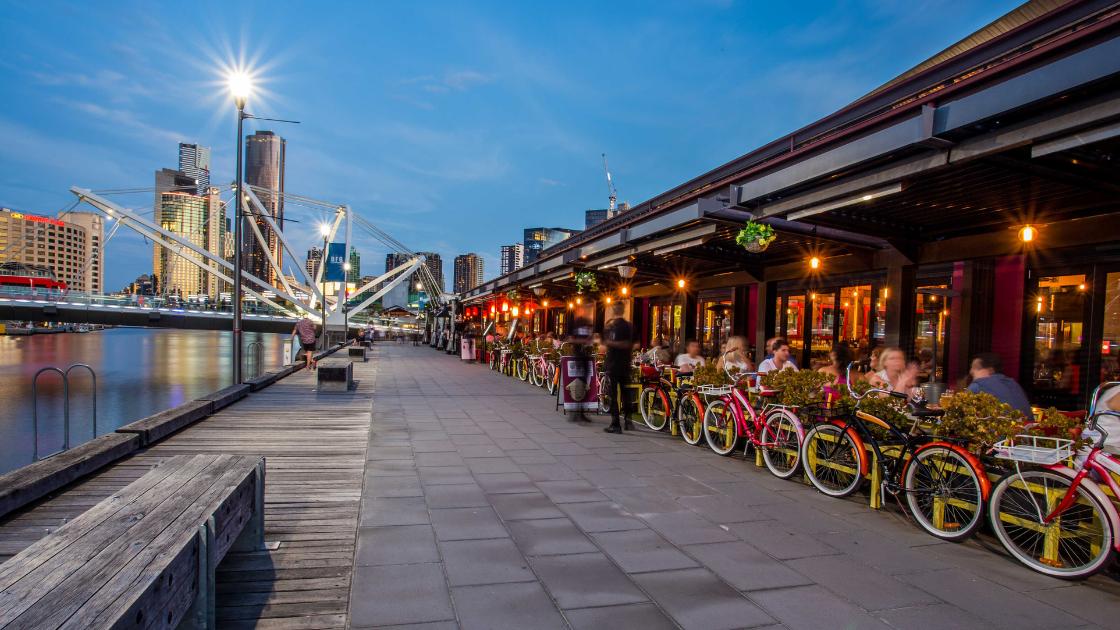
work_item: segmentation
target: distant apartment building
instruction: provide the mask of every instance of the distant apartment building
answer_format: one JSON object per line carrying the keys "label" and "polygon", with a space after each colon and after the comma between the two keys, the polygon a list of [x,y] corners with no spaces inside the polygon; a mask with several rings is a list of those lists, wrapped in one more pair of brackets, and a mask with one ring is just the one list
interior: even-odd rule
{"label": "distant apartment building", "polygon": [[524,247],[524,266],[534,263],[542,251],[565,240],[580,231],[563,228],[553,228],[538,227],[524,229],[523,243]]}
{"label": "distant apartment building", "polygon": [[319,266],[323,258],[323,250],[318,247],[313,247],[307,251],[305,263],[305,269],[311,281],[315,282]]}
{"label": "distant apartment building", "polygon": [[361,276],[361,264],[360,255],[356,248],[351,247],[349,255],[349,263],[350,267],[346,275],[346,281],[349,283],[357,283]]}
{"label": "distant apartment building", "polygon": [[201,196],[209,195],[210,183],[210,165],[211,151],[209,147],[204,147],[197,144],[179,143],[179,171],[195,180],[195,193]]}
{"label": "distant apartment building", "polygon": [[74,212],[62,214],[66,220],[24,213],[0,207],[0,249],[3,253],[2,261],[49,269],[56,279],[65,283],[70,290],[102,294],[104,273],[102,253],[103,233],[101,216],[92,213]]}
{"label": "distant apartment building", "polygon": [[483,283],[484,269],[484,261],[480,256],[474,253],[468,253],[457,256],[454,261],[454,292],[461,294]]}
{"label": "distant apartment building", "polygon": [[504,245],[501,248],[499,266],[499,275],[503,276],[511,272],[524,266],[525,262],[525,248],[523,244],[518,244]]}
{"label": "distant apartment building", "polygon": [[[229,222],[217,188],[209,188],[204,195],[196,194],[195,179],[183,172],[165,168],[155,173],[155,221],[157,225],[203,250],[226,259],[232,256],[232,239],[228,232]],[[224,272],[219,264],[189,250],[178,252],[172,251],[158,244],[153,244],[153,267],[154,282],[160,295],[176,295],[182,298],[204,294],[216,300],[220,293],[230,291],[229,283],[220,280],[213,272]]]}
{"label": "distant apartment building", "polygon": [[[245,139],[245,185],[251,186],[267,212],[275,221],[279,229],[284,230],[284,206],[286,143],[283,138],[271,131],[258,131]],[[275,285],[278,278],[277,270],[271,268],[268,257],[250,229],[248,234],[243,233],[244,241],[241,245],[245,270],[270,284]],[[257,220],[257,224],[275,260],[282,260],[279,238],[263,220]]]}
{"label": "distant apartment building", "polygon": [[[433,252],[416,252],[415,254],[398,252],[387,254],[385,268],[386,273],[397,267],[407,264],[416,254],[425,258],[425,265],[433,275],[441,291],[445,289],[442,260],[440,254]],[[415,285],[415,271],[410,278],[411,287]]]}

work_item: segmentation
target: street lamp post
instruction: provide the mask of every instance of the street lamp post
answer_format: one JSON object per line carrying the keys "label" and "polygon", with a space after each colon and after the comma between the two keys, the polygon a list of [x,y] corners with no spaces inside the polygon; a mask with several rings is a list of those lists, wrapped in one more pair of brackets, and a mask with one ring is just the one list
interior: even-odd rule
{"label": "street lamp post", "polygon": [[323,238],[323,251],[321,259],[322,296],[321,307],[322,337],[322,349],[327,348],[327,323],[326,300],[327,266],[329,258],[327,250],[330,231],[330,226],[323,223],[320,227],[320,231]]}
{"label": "street lamp post", "polygon": [[344,319],[343,342],[345,345],[348,341],[348,336],[349,332],[348,325],[348,282],[351,266],[349,262],[345,262],[343,268],[346,273],[345,278],[341,286],[341,307]]}
{"label": "street lamp post", "polygon": [[234,385],[242,383],[242,304],[241,265],[243,206],[243,122],[245,118],[245,107],[251,88],[248,76],[242,73],[234,73],[229,78],[229,87],[235,101],[237,112],[236,184],[234,210],[234,259],[232,301],[232,380]]}

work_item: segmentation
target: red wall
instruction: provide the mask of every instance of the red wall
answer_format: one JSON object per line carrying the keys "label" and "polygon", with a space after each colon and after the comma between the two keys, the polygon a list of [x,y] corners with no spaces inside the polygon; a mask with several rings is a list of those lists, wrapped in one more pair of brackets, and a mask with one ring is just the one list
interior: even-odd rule
{"label": "red wall", "polygon": [[995,269],[995,288],[992,331],[992,351],[1001,355],[1004,371],[1010,378],[1020,379],[1020,361],[1022,353],[1022,328],[1024,301],[1025,267],[1025,256],[1011,256],[997,259]]}

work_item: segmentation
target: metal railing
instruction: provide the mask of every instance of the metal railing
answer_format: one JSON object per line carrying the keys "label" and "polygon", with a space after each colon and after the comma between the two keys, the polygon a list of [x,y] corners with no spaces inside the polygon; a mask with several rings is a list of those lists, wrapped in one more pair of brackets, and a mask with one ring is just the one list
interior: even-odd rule
{"label": "metal railing", "polygon": [[[97,380],[96,373],[89,364],[75,363],[63,370],[53,366],[49,366],[42,368],[34,375],[32,384],[33,430],[33,462],[67,451],[71,448],[70,441],[71,426],[70,419],[70,394],[69,377],[72,370],[78,368],[87,370],[91,376],[92,414],[91,419],[93,438],[98,437],[97,414]],[[62,449],[40,456],[39,449],[38,378],[45,372],[53,372],[58,374],[62,382],[63,394],[63,444]]]}
{"label": "metal railing", "polygon": [[260,341],[253,341],[246,345],[246,358],[251,354],[254,359],[254,372],[250,378],[255,378],[261,374],[264,357],[264,344]]}

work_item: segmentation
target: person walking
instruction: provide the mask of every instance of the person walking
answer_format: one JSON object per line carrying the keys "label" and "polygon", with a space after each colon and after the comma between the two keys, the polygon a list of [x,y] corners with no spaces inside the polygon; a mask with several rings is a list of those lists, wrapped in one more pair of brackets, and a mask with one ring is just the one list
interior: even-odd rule
{"label": "person walking", "polygon": [[612,401],[611,410],[611,424],[603,430],[609,433],[621,433],[623,429],[621,422],[625,417],[625,430],[633,430],[634,426],[629,417],[628,389],[631,367],[631,354],[633,343],[633,330],[631,324],[625,317],[625,305],[616,301],[612,306],[613,318],[606,323],[602,341],[606,348],[604,367],[609,377],[610,388],[614,391],[608,392]]}
{"label": "person walking", "polygon": [[305,316],[296,323],[292,335],[297,336],[302,349],[305,353],[306,361],[306,368],[310,370],[314,369],[315,365],[313,358],[313,353],[316,348],[316,341],[318,336],[316,326],[310,319]]}

